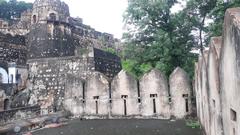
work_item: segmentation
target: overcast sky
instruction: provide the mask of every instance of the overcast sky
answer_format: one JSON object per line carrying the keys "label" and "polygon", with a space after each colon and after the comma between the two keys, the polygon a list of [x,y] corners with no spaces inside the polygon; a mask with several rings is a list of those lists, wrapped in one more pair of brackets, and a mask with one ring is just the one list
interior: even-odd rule
{"label": "overcast sky", "polygon": [[[127,6],[127,0],[61,0],[64,1],[68,4],[70,9],[70,13],[72,17],[77,17],[83,18],[83,23],[87,25],[89,25],[99,31],[113,34],[117,38],[121,38],[123,31],[123,20],[122,16]],[[25,0],[23,1],[30,2],[34,2],[34,0]]]}
{"label": "overcast sky", "polygon": [[[121,38],[123,31],[123,18],[122,16],[124,12],[127,7],[127,1],[129,0],[62,0],[64,1],[68,4],[70,9],[70,13],[72,17],[77,17],[83,18],[83,23],[87,25],[89,25],[99,31],[113,34],[116,38]],[[173,8],[174,13],[175,12],[180,9],[181,9],[181,5],[178,5]],[[30,2],[34,2],[34,0],[25,0],[23,1]]]}

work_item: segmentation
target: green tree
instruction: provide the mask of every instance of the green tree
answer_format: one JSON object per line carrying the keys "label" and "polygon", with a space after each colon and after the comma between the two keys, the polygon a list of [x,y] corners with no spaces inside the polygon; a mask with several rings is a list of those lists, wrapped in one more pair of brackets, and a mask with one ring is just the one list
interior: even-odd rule
{"label": "green tree", "polygon": [[33,4],[32,3],[28,3],[21,1],[12,0],[8,1],[4,0],[0,0],[0,18],[5,18],[3,19],[11,20],[15,18],[20,18],[22,12],[28,9],[31,9]]}
{"label": "green tree", "polygon": [[126,59],[123,63],[123,67],[128,71],[138,77],[139,77],[144,73],[154,68],[158,68],[167,75],[168,75],[178,66],[182,67],[189,72],[192,72],[193,70],[194,55],[190,53],[192,46],[194,43],[193,36],[191,33],[193,25],[187,13],[183,11],[176,14],[172,14],[171,11],[172,6],[178,1],[174,0],[169,0],[165,1],[161,0],[129,0],[129,4],[125,14],[125,21],[128,28],[129,32],[124,34],[124,40],[126,41],[125,56],[124,58]]}
{"label": "green tree", "polygon": [[240,1],[239,1],[235,0],[237,1],[232,1],[228,2],[218,1],[216,5],[212,10],[210,14],[210,18],[213,20],[212,24],[211,22],[207,28],[208,35],[206,36],[210,37],[217,36],[221,36],[223,31],[224,16],[227,9],[230,8],[236,7],[240,7]]}

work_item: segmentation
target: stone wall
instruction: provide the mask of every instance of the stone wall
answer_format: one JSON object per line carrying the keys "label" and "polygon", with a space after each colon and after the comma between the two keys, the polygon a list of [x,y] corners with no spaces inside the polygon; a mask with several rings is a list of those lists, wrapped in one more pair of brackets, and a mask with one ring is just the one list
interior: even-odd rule
{"label": "stone wall", "polygon": [[[177,68],[173,73],[171,77],[171,82],[177,82],[177,84],[171,83],[170,84],[172,96],[169,95],[168,83],[165,76],[159,71],[155,69],[148,73],[143,76],[139,82],[125,71],[122,71],[116,76],[111,80],[105,76],[101,73],[95,72],[87,77],[86,79],[82,79],[75,77],[68,78],[68,83],[66,87],[64,99],[64,108],[72,113],[76,117],[81,117],[93,119],[94,118],[147,118],[166,119],[170,119],[170,116],[180,119],[184,118],[189,115],[191,115],[192,110],[191,95],[192,91],[190,88],[190,83],[188,78],[186,72],[179,68]],[[187,98],[188,107],[189,111],[186,111],[186,100]],[[183,87],[175,87],[180,85]],[[172,98],[172,102],[168,101]],[[185,95],[188,94],[188,97]]]}
{"label": "stone wall", "polygon": [[125,71],[121,71],[113,80],[111,84],[111,91],[112,95],[111,100],[112,98],[112,107],[111,112],[112,110],[112,116],[124,117],[125,116],[138,116],[140,112],[140,103],[138,99],[139,98],[138,83],[134,78]]}
{"label": "stone wall", "polygon": [[204,54],[199,56],[198,65],[196,65],[195,82],[196,80],[195,86],[198,112],[198,116],[200,121],[204,128],[206,135],[236,135],[240,134],[240,122],[238,118],[240,110],[240,105],[239,107],[240,100],[239,98],[240,94],[239,90],[240,86],[239,81],[240,80],[239,75],[240,68],[239,63],[239,46],[240,42],[239,38],[240,34],[240,30],[239,28],[240,22],[239,18],[240,8],[233,8],[227,10],[225,14],[224,28],[224,32],[222,37],[215,37],[211,39],[209,52],[205,52]]}
{"label": "stone wall", "polygon": [[211,118],[210,123],[211,135],[221,135],[222,133],[222,125],[221,105],[219,83],[219,75],[218,73],[219,69],[219,65],[220,53],[222,42],[222,38],[220,37],[216,37],[211,39],[209,54],[208,59],[208,69],[207,67],[209,86],[209,106],[210,116]]}
{"label": "stone wall", "polygon": [[171,115],[178,118],[182,118],[186,116],[186,115],[190,115],[192,112],[191,108],[192,108],[191,98],[192,96],[191,88],[190,84],[191,84],[187,74],[185,71],[180,68],[176,68],[172,74],[171,73],[169,82],[170,86],[171,104],[172,104],[171,109],[173,114]]}
{"label": "stone wall", "polygon": [[140,90],[142,102],[141,107],[142,115],[147,117],[150,116],[150,117],[153,116],[165,118],[170,118],[170,110],[169,97],[168,84],[165,76],[160,71],[156,70],[153,70],[147,74],[144,75],[140,80]]}
{"label": "stone wall", "polygon": [[27,47],[25,43],[25,38],[22,36],[12,36],[9,34],[5,35],[5,34],[0,33],[0,61],[3,63],[15,62],[16,63],[19,65],[26,65],[27,57]]}

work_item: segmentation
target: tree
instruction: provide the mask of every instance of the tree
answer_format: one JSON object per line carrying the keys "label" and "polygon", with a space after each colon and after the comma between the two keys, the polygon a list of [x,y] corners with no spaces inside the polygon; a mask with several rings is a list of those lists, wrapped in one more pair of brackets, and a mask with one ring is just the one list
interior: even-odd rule
{"label": "tree", "polygon": [[128,71],[138,77],[153,68],[158,68],[163,72],[168,75],[177,67],[179,66],[190,72],[193,71],[193,63],[194,55],[190,53],[193,44],[193,36],[191,33],[193,25],[192,21],[187,21],[190,19],[187,13],[183,11],[176,14],[172,14],[171,11],[172,6],[178,1],[174,0],[151,0],[153,1],[145,0],[129,0],[129,4],[125,14],[125,21],[129,32],[124,34],[124,38],[126,42],[127,46],[125,49],[125,60],[123,63],[123,67]]}
{"label": "tree", "polygon": [[11,20],[15,18],[20,18],[22,12],[28,9],[31,9],[33,4],[32,3],[28,3],[21,1],[19,2],[15,0],[11,0],[8,2],[5,0],[0,0],[0,18],[5,18],[3,19]]}

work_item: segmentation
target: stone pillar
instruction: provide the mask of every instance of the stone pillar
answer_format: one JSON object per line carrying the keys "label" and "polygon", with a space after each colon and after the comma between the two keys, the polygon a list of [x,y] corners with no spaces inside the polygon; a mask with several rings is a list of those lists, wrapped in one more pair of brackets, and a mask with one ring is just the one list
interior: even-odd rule
{"label": "stone pillar", "polygon": [[141,105],[141,113],[143,117],[154,117],[166,119],[170,118],[170,110],[169,99],[168,84],[165,76],[159,71],[155,69],[152,70],[152,71],[144,75],[140,80],[140,86],[141,100],[142,98]]}
{"label": "stone pillar", "polygon": [[85,107],[85,115],[86,117],[91,116],[90,118],[99,118],[106,117],[108,116],[110,111],[109,106],[109,84],[107,78],[103,74],[98,72],[95,72],[91,74],[93,75],[89,75],[89,77],[87,77],[86,83],[85,100],[86,100]]}
{"label": "stone pillar", "polygon": [[198,78],[199,74],[199,67],[198,63],[195,63],[195,70],[194,83],[194,87],[195,95],[194,93],[196,100],[196,107],[197,111],[196,114],[197,112],[197,117],[200,118],[200,114],[199,116],[200,113],[199,108],[200,107],[199,102],[199,86],[198,88],[199,79],[198,81],[199,76]]}
{"label": "stone pillar", "polygon": [[120,116],[128,117],[132,117],[136,116],[140,114],[139,110],[139,106],[140,104],[138,101],[138,85],[136,80],[130,75],[125,71],[122,70],[113,80],[111,86],[112,84],[112,111],[112,116],[122,117]]}
{"label": "stone pillar", "polygon": [[210,114],[209,109],[209,97],[208,80],[207,73],[208,57],[208,53],[209,53],[208,51],[204,51],[203,54],[202,60],[201,75],[201,103],[200,101],[202,108],[201,106],[202,116],[202,124],[206,132],[206,133],[210,133],[210,117],[209,112]]}
{"label": "stone pillar", "polygon": [[239,120],[240,109],[240,67],[239,63],[240,59],[240,27],[239,29],[240,24],[240,20],[239,16],[240,12],[240,8],[231,8],[233,9],[228,9],[225,14],[223,43],[221,51],[220,68],[219,72],[220,80],[220,88],[222,100],[222,112],[224,135],[239,135],[240,133],[240,118]]}
{"label": "stone pillar", "polygon": [[210,118],[211,118],[210,123],[211,135],[222,135],[222,131],[221,110],[221,104],[219,83],[219,62],[220,50],[222,42],[222,38],[220,37],[213,37],[215,38],[211,38],[210,48],[209,53],[208,62],[207,73],[208,71],[209,91],[209,100]]}
{"label": "stone pillar", "polygon": [[191,96],[192,98],[191,88],[191,84],[188,76],[186,72],[182,69],[178,67],[179,68],[176,68],[170,76],[169,82],[170,86],[171,103],[171,112],[172,116],[176,117],[177,119],[181,119],[188,115],[190,115],[192,111]]}

